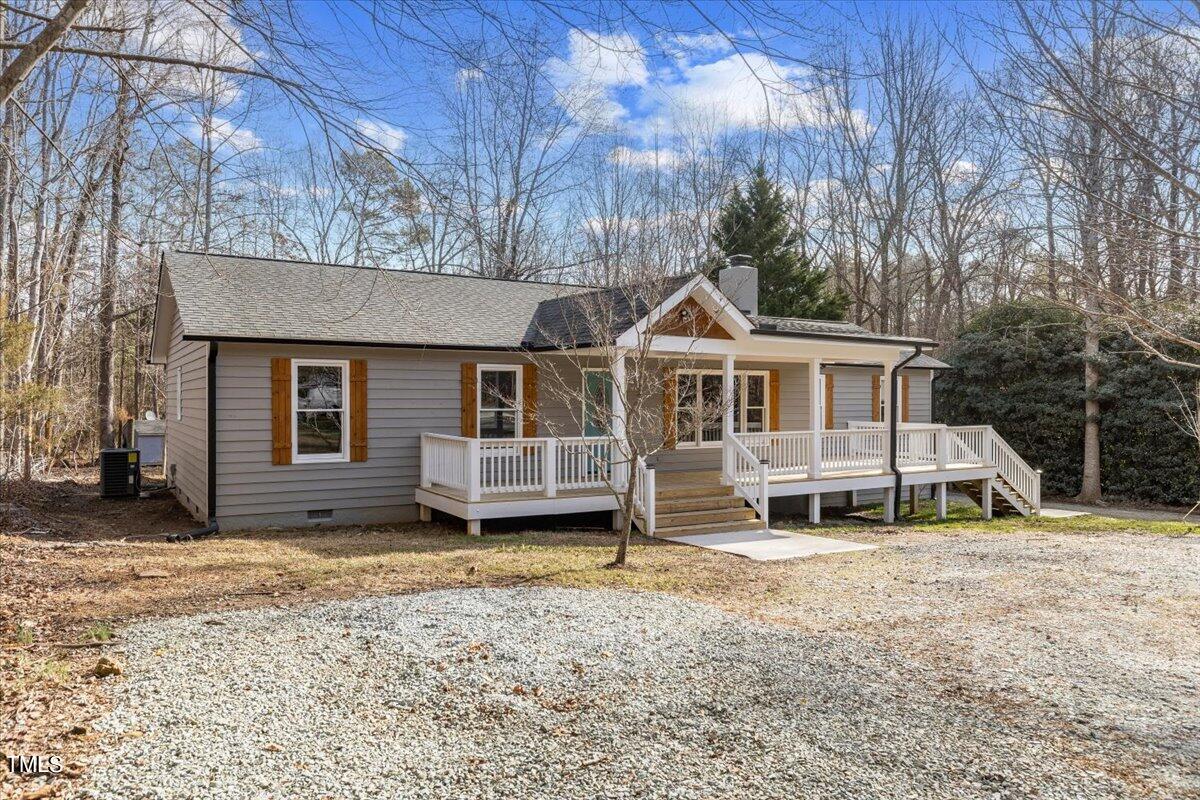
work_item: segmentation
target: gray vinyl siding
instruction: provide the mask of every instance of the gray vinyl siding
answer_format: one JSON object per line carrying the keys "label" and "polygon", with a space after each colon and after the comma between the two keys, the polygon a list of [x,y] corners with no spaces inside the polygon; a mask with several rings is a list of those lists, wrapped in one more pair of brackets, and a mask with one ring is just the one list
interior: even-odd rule
{"label": "gray vinyl siding", "polygon": [[[882,375],[882,369],[866,367],[825,367],[822,372],[834,375],[834,429],[845,429],[850,421],[872,421],[872,375]],[[909,374],[909,401],[910,423],[931,423],[931,370],[905,370],[901,374]]]}
{"label": "gray vinyl siding", "polygon": [[[173,481],[173,492],[193,517],[202,521],[208,518],[207,453],[207,368],[208,342],[183,342],[181,321],[172,304],[171,336],[166,365],[166,423],[164,465],[166,478]],[[182,391],[181,419],[176,420],[176,368],[180,370]]]}
{"label": "gray vinyl siding", "polygon": [[[333,524],[402,521],[416,517],[414,493],[420,478],[420,433],[460,434],[461,363],[529,364],[529,359],[518,353],[505,353],[410,349],[224,344],[218,354],[217,411],[217,515],[223,526],[231,529],[283,525],[306,525],[308,511],[333,510]],[[272,465],[270,363],[271,357],[367,360],[368,458],[363,462]],[[547,378],[548,362],[542,361],[539,391],[539,435],[576,435],[574,419]],[[554,362],[566,379],[578,369],[562,358]]]}

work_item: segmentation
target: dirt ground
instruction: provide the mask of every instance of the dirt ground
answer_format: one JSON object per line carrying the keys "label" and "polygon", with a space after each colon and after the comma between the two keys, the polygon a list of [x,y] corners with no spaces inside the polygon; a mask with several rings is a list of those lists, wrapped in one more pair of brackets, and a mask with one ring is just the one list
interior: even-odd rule
{"label": "dirt ground", "polygon": [[106,685],[122,678],[93,676],[98,657],[107,653],[120,664],[123,625],[145,618],[467,586],[570,586],[665,592],[707,602],[741,614],[818,633],[868,637],[934,670],[949,692],[1049,726],[1101,769],[1128,782],[1131,796],[1200,796],[1195,708],[1200,706],[1200,531],[1186,524],[1088,517],[1069,520],[998,520],[983,526],[973,508],[958,507],[947,523],[933,523],[927,507],[914,522],[897,527],[873,523],[871,511],[827,526],[819,533],[881,545],[877,551],[763,564],[687,546],[636,539],[627,570],[606,569],[615,541],[600,532],[516,532],[472,538],[446,525],[405,525],[227,534],[184,544],[167,544],[160,536],[195,524],[166,496],[128,503],[100,501],[85,477],[35,484],[4,493],[7,516],[0,523],[0,668],[0,736],[5,753],[61,754],[68,770],[50,783],[6,774],[0,784],[0,797],[68,789],[110,745],[91,725],[106,710]]}

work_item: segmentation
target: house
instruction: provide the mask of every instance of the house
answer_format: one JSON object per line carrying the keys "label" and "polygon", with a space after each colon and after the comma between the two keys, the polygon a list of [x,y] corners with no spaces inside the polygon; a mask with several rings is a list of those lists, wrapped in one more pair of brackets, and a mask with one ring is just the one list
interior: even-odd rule
{"label": "house", "polygon": [[[654,303],[615,302],[606,332],[586,338],[570,332],[586,303],[617,290],[189,252],[168,252],[162,257],[151,360],[166,369],[166,472],[175,494],[194,516],[227,529],[428,519],[434,509],[459,517],[477,534],[481,520],[615,510],[619,505],[610,487],[638,475],[637,524],[648,533],[660,535],[766,525],[772,504],[800,503],[816,523],[824,506],[883,497],[890,518],[905,487],[932,491],[943,514],[948,484],[967,489],[985,511],[1039,512],[1040,478],[989,426],[951,427],[931,423],[931,380],[944,365],[923,352],[933,341],[875,334],[853,324],[759,316],[755,269],[731,265],[713,282],[702,276],[674,280]],[[649,357],[666,364],[645,406],[661,410],[661,451],[632,464],[620,457],[626,436],[623,405],[626,357],[615,358],[607,371],[592,372],[586,359],[617,351],[654,331]],[[577,370],[581,398],[606,396],[605,422],[548,388],[548,366]],[[706,398],[726,396],[726,387],[736,387],[736,400],[706,420]]]}

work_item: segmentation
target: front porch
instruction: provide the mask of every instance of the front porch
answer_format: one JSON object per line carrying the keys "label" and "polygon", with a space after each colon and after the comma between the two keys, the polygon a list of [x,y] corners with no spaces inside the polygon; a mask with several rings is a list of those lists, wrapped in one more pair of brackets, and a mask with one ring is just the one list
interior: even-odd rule
{"label": "front porch", "polygon": [[769,525],[772,498],[808,496],[810,522],[820,523],[823,495],[878,491],[883,493],[886,520],[892,521],[898,473],[900,487],[934,486],[939,518],[945,515],[947,486],[958,483],[974,487],[985,518],[998,506],[1026,515],[1040,511],[1040,477],[988,426],[951,426],[932,424],[901,424],[897,433],[894,472],[888,432],[881,422],[850,422],[846,429],[725,434],[720,445],[721,469],[659,471],[641,459],[631,468],[616,437],[483,439],[428,433],[421,438],[421,480],[415,496],[424,520],[433,508],[466,520],[470,533],[478,533],[481,519],[618,510],[617,494],[635,479],[635,523],[648,535],[672,536]]}

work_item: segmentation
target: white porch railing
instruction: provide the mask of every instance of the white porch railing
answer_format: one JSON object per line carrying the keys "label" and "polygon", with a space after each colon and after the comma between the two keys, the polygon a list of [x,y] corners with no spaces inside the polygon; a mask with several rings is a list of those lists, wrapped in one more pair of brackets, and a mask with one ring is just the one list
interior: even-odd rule
{"label": "white porch railing", "polygon": [[[948,466],[994,466],[999,477],[1036,513],[1041,513],[1040,473],[1029,466],[991,426],[955,426],[901,423],[897,431],[897,462],[900,467],[933,463],[940,469]],[[887,431],[883,422],[850,422],[849,426],[854,429]]]}
{"label": "white porch railing", "polygon": [[620,481],[619,449],[612,437],[484,439],[426,433],[421,436],[421,487],[428,488],[439,486],[464,492],[470,501],[477,501],[483,496],[526,493],[555,497],[559,491],[606,487],[615,480]]}
{"label": "white porch railing", "polygon": [[654,537],[656,506],[656,475],[653,467],[648,467],[644,457],[639,456],[637,460],[633,501],[635,514],[635,518],[640,516],[643,533],[648,536]]}
{"label": "white porch railing", "polygon": [[726,477],[732,484],[736,493],[745,499],[758,514],[764,525],[769,526],[769,484],[770,464],[765,460],[761,459],[736,437],[725,435],[723,439],[723,447],[728,455]]}
{"label": "white porch railing", "polygon": [[437,485],[466,492],[472,481],[468,467],[468,439],[456,436],[426,433],[421,437],[421,486],[426,487]]}
{"label": "white porch railing", "polygon": [[1029,466],[1011,447],[1004,439],[993,432],[990,438],[991,448],[991,457],[997,468],[998,475],[1006,481],[1012,489],[1026,501],[1035,513],[1040,514],[1041,507],[1040,488],[1040,473]]}
{"label": "white porch railing", "polygon": [[[793,432],[780,432],[736,434],[734,440],[746,448],[754,460],[768,462],[768,474],[778,475],[799,474],[806,474],[809,468],[812,449],[812,431],[795,431]],[[733,472],[733,465],[726,465],[726,472]]]}

